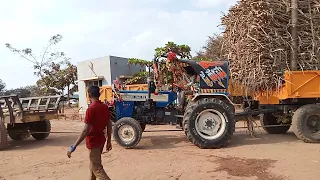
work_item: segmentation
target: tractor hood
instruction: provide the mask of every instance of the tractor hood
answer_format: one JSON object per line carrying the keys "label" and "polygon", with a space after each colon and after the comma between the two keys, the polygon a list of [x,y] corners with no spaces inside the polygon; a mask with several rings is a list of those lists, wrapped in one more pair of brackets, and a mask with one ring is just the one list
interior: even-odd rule
{"label": "tractor hood", "polygon": [[205,89],[227,89],[228,87],[229,71],[229,62],[227,61],[207,61],[187,60],[178,60],[186,64],[185,70],[191,75],[196,74],[200,76],[200,88]]}

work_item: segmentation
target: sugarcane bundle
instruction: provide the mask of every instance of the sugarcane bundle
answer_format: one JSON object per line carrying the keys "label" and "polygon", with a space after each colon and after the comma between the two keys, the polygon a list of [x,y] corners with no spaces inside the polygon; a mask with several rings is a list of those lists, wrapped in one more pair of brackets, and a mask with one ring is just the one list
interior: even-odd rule
{"label": "sugarcane bundle", "polygon": [[[235,6],[231,7],[228,13],[222,17],[222,24],[225,28],[223,35],[223,50],[230,61],[230,69],[232,80],[239,83],[253,90],[263,90],[278,87],[281,74],[286,70],[290,70],[290,64],[292,56],[292,39],[291,30],[292,32],[291,0],[240,0]],[[312,0],[298,0],[298,22],[297,26],[298,38],[297,56],[298,70],[320,69],[320,1]]]}

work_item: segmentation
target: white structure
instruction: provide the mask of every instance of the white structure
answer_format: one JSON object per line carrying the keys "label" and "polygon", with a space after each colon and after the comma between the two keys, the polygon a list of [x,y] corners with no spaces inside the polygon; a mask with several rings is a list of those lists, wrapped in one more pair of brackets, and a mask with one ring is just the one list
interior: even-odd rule
{"label": "white structure", "polygon": [[128,59],[119,57],[111,56],[104,57],[88,60],[77,63],[78,82],[79,98],[79,107],[82,107],[80,113],[84,113],[88,106],[86,96],[86,88],[91,85],[96,85],[100,86],[111,85],[116,78],[120,76],[131,76],[138,72],[145,71],[145,68],[138,65],[128,65]]}

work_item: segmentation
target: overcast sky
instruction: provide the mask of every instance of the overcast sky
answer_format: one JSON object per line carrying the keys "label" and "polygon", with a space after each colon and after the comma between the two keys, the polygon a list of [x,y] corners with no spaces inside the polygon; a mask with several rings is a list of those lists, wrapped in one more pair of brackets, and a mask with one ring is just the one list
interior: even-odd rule
{"label": "overcast sky", "polygon": [[159,46],[163,46],[167,41],[173,41],[178,44],[186,44],[191,46],[193,52],[198,51],[205,42],[208,36],[221,31],[221,27],[218,27],[222,13],[227,11],[231,5],[235,4],[236,0],[89,0],[0,0],[0,78],[7,84],[7,88],[15,88],[35,84],[37,77],[33,75],[33,71],[32,64],[27,61],[22,59],[5,48],[5,43],[9,43],[20,49],[28,47],[32,48],[38,56],[43,47],[51,36],[57,34],[63,35],[63,39],[57,48],[66,53],[73,63],[89,59],[110,55],[124,57],[134,57],[144,59],[151,59],[154,53],[154,49]]}

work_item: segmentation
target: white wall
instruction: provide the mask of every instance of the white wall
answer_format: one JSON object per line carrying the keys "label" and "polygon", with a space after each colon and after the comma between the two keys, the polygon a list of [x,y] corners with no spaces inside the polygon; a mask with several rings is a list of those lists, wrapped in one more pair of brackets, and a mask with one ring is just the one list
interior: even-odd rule
{"label": "white wall", "polygon": [[[104,76],[105,79],[103,79],[102,84],[105,85],[110,85],[111,83],[110,63],[110,59],[108,55],[107,57],[103,57],[84,61],[77,63],[78,79],[79,100],[79,107],[82,107],[81,111],[85,111],[87,108],[86,91],[85,82],[80,80],[90,78],[97,76]],[[93,73],[89,67],[90,65],[91,67],[91,62],[93,65],[93,69],[95,73]]]}
{"label": "white wall", "polygon": [[[145,68],[140,66],[141,65],[128,65],[128,59],[126,58],[117,57],[113,56],[105,56],[107,57],[103,57],[84,61],[77,63],[78,79],[79,101],[79,107],[82,107],[80,113],[84,113],[87,108],[86,92],[85,83],[85,82],[80,80],[90,78],[97,76],[104,76],[104,78],[102,82],[102,85],[109,85],[113,84],[113,80],[115,80],[117,76],[124,75],[128,76],[132,75],[141,71],[145,71]],[[90,70],[89,65],[90,67],[90,61],[93,65],[93,69],[96,74],[96,75]]]}

